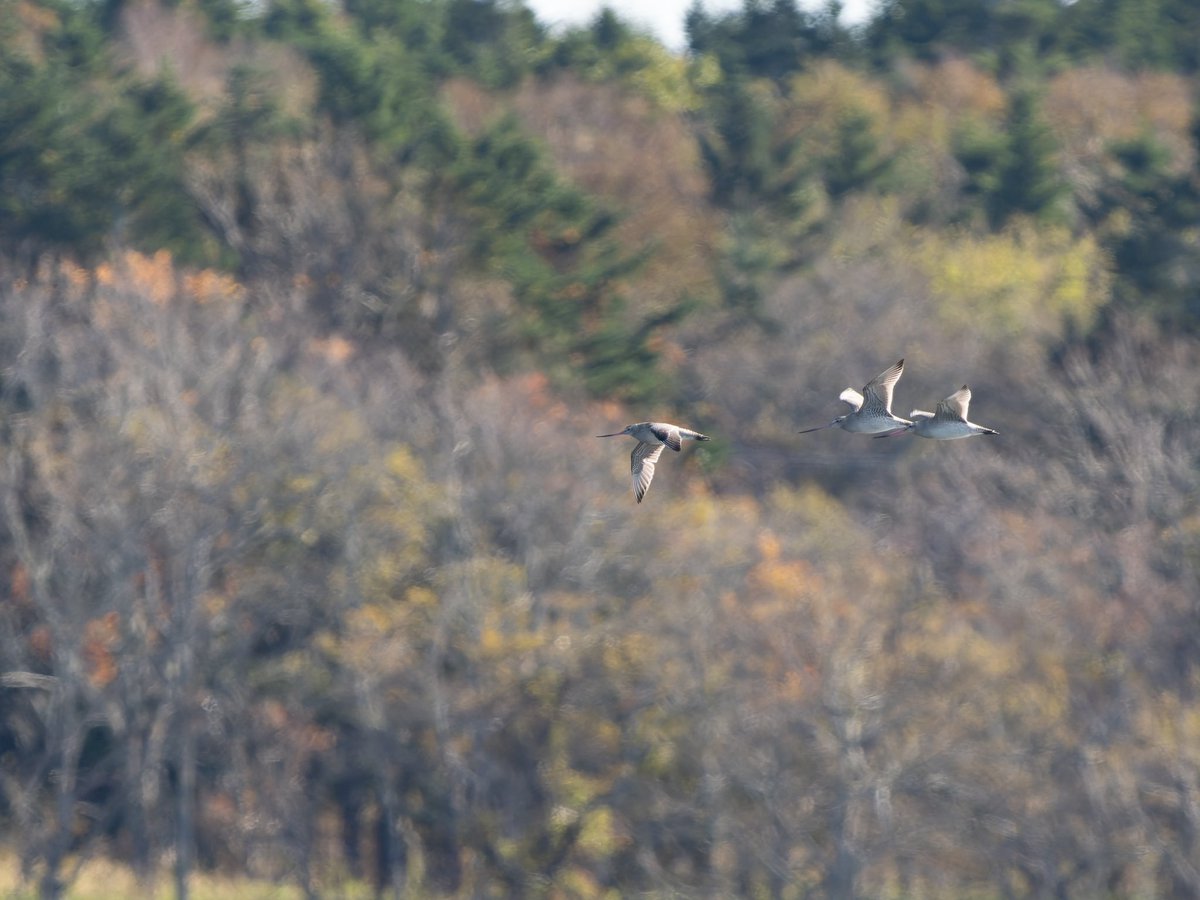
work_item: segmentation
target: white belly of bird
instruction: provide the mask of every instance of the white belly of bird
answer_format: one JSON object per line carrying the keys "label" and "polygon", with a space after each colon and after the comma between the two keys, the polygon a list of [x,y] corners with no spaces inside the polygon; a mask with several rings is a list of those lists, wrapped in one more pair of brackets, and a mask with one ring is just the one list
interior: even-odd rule
{"label": "white belly of bird", "polygon": [[926,420],[918,422],[914,429],[919,436],[937,440],[951,440],[971,437],[975,432],[966,422],[950,422]]}

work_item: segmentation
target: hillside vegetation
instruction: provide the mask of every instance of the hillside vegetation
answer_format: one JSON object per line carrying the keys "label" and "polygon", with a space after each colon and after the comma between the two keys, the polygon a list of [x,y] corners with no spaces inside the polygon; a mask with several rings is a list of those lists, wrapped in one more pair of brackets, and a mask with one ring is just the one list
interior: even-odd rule
{"label": "hillside vegetation", "polygon": [[[1200,895],[1200,10],[1193,0],[887,0],[858,28],[784,0],[688,18],[689,50],[678,57],[607,12],[585,28],[553,34],[516,0],[0,0],[0,831],[29,897],[95,896],[94,874],[122,866],[145,888],[187,897],[205,885],[274,882],[303,897],[1183,897]],[[836,397],[903,357],[895,411],[927,408],[968,381],[972,416],[1000,436],[950,443],[799,430],[842,413]],[[678,421],[714,439],[665,456],[642,505],[629,490],[629,441],[592,438],[642,420]]]}

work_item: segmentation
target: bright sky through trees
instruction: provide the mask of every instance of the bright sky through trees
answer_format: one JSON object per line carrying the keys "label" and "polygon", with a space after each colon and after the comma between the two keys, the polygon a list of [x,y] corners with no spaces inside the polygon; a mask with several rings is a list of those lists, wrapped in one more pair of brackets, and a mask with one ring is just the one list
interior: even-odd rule
{"label": "bright sky through trees", "polygon": [[[608,6],[618,13],[620,17],[651,31],[667,46],[675,50],[682,49],[685,41],[684,18],[693,0],[607,0],[543,0],[527,0],[527,4],[542,21],[553,26],[565,26],[582,24],[591,20],[602,7]],[[872,4],[869,0],[846,0],[842,17],[844,23],[849,24],[864,21]],[[711,13],[735,10],[741,6],[740,0],[703,0],[704,8]],[[801,4],[814,7],[819,4]]]}

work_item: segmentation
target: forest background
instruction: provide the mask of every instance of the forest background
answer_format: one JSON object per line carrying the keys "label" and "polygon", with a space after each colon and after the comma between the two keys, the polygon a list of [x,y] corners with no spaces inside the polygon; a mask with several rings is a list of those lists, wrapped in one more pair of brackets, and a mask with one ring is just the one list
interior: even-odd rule
{"label": "forest background", "polygon": [[[802,897],[1200,897],[1200,6],[1192,0],[885,0],[861,27],[783,0],[688,17],[688,50],[675,55],[606,12],[585,28],[552,34],[516,0],[0,0],[0,835],[0,877],[11,896]],[[968,381],[973,415],[1001,436],[949,443],[795,431],[839,413],[836,395],[905,356],[896,409],[926,408]],[[664,461],[644,504],[633,503],[627,465],[632,442],[591,437],[647,418],[680,422],[714,437]]]}

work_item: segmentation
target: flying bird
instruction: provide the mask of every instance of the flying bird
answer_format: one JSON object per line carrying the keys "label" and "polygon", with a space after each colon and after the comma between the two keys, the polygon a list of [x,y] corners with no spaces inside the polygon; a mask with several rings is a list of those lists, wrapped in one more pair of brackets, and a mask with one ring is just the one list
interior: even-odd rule
{"label": "flying bird", "polygon": [[878,436],[887,437],[909,431],[921,437],[937,440],[952,440],[980,435],[997,435],[998,431],[970,422],[967,418],[969,405],[972,395],[970,388],[964,384],[961,388],[938,403],[934,413],[921,410],[914,410],[909,414],[912,420],[909,424]]}
{"label": "flying bird", "polygon": [[802,434],[837,426],[849,432],[875,434],[882,432],[894,432],[911,424],[908,420],[894,416],[891,411],[893,389],[903,372],[904,360],[902,359],[868,382],[860,392],[848,387],[838,397],[852,408],[852,412],[836,418],[827,424],[805,429],[798,432]]}
{"label": "flying bird", "polygon": [[645,422],[628,425],[620,432],[596,436],[607,437],[629,435],[639,441],[631,453],[631,468],[634,492],[637,502],[641,502],[653,479],[656,464],[664,448],[668,447],[677,452],[681,450],[682,440],[709,441],[709,436],[669,423]]}

